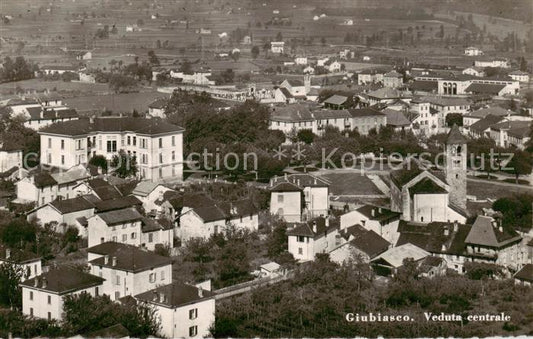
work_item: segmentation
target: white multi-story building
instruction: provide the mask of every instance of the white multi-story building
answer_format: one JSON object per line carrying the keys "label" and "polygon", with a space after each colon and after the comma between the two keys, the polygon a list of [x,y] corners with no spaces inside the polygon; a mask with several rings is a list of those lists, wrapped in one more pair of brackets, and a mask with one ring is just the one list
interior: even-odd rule
{"label": "white multi-story building", "polygon": [[107,295],[113,300],[117,300],[125,296],[131,296],[148,291],[162,285],[172,283],[172,260],[167,257],[161,256],[151,252],[142,250],[134,246],[111,242],[107,242],[88,249],[88,257],[91,274],[105,279],[102,285],[100,292]]}
{"label": "white multi-story building", "polygon": [[71,295],[76,295],[85,292],[93,296],[97,296],[101,293],[102,289],[103,278],[67,267],[59,267],[28,280],[21,283],[22,291],[22,314],[33,317],[50,320],[61,320],[63,316],[63,311],[64,297]]}
{"label": "white multi-story building", "polygon": [[135,296],[136,299],[146,303],[154,308],[161,322],[160,334],[165,337],[172,338],[191,338],[196,337],[201,338],[210,336],[209,328],[215,323],[215,302],[214,293],[198,287],[175,282]]}
{"label": "white multi-story building", "polygon": [[93,246],[110,241],[142,247],[153,251],[158,244],[165,246],[172,247],[173,243],[173,230],[162,225],[158,222],[142,215],[134,207],[130,207],[96,214],[88,219],[88,246]]}
{"label": "white multi-story building", "polygon": [[183,165],[183,129],[160,119],[149,119],[122,117],[111,117],[109,118],[83,119],[50,125],[39,131],[41,142],[41,164],[66,169],[79,164],[86,164],[91,157],[98,155],[102,155],[110,159],[121,150],[136,158],[138,171],[137,177],[154,181],[166,179],[182,179]]}

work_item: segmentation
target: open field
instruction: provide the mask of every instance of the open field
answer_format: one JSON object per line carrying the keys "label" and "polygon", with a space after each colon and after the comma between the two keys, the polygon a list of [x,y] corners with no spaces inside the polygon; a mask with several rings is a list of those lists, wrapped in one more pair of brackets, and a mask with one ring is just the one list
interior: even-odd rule
{"label": "open field", "polygon": [[531,186],[505,185],[499,184],[495,184],[488,181],[468,180],[467,185],[467,195],[473,195],[481,199],[489,198],[496,199],[507,196],[511,196],[515,194],[526,193],[533,194],[533,189]]}
{"label": "open field", "polygon": [[15,90],[22,90],[26,92],[42,92],[46,90],[54,92],[70,92],[77,93],[75,92],[92,93],[106,93],[110,91],[107,84],[94,83],[66,82],[60,80],[56,81],[44,81],[37,78],[28,80],[0,84],[0,96],[13,94]]}
{"label": "open field", "polygon": [[373,183],[369,178],[363,175],[356,173],[331,173],[320,176],[331,182],[330,187],[330,192],[335,195],[381,195],[383,194]]}

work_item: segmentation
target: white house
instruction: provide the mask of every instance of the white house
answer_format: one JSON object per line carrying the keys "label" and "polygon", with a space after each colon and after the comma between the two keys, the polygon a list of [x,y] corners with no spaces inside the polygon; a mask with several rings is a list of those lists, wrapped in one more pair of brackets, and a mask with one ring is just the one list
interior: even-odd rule
{"label": "white house", "polygon": [[203,289],[204,288],[184,284],[179,282],[175,282],[161,286],[149,291],[136,295],[135,299],[145,303],[154,308],[161,322],[160,334],[169,338],[191,338],[196,337],[200,338],[207,337],[211,335],[209,330],[215,321],[215,302],[214,293]]}
{"label": "white house", "polygon": [[371,230],[392,244],[397,242],[399,235],[398,230],[401,214],[382,207],[368,205],[364,205],[354,210],[346,213],[340,216],[340,229],[342,230],[354,225],[360,225],[367,230]]}
{"label": "white house", "polygon": [[137,159],[138,177],[154,181],[172,178],[181,181],[183,169],[183,129],[177,126],[156,118],[148,119],[124,117],[108,117],[110,118],[83,119],[54,124],[46,127],[39,131],[41,142],[41,164],[66,169],[79,164],[86,164],[92,156],[103,155],[109,160],[121,150]]}
{"label": "white house", "polygon": [[25,281],[41,274],[42,272],[42,262],[41,257],[32,252],[27,250],[13,249],[0,245],[0,265],[6,264],[13,265],[16,267],[21,269],[23,274],[21,277],[21,281]]}
{"label": "white house", "polygon": [[339,62],[335,60],[327,65],[326,66],[329,71],[329,72],[334,73],[340,72],[342,68],[342,64]]}
{"label": "white house", "polygon": [[147,251],[142,250],[134,246],[110,242],[88,248],[88,257],[91,274],[104,278],[105,280],[102,285],[100,292],[107,295],[113,300],[117,300],[125,296],[133,296],[172,282],[172,259]]}
{"label": "white house", "polygon": [[89,218],[94,215],[95,207],[90,196],[81,196],[68,199],[59,200],[57,199],[44,205],[42,205],[27,213],[27,217],[28,221],[35,221],[43,225],[52,223],[56,225],[55,230],[58,232],[64,232],[68,226],[72,226],[77,227],[79,236],[87,237],[87,229],[79,224],[78,219],[83,217],[85,218]]}
{"label": "white house", "polygon": [[0,142],[0,173],[5,173],[14,168],[18,169],[23,168],[23,154],[22,147],[8,140],[4,140],[3,142]]}
{"label": "white house", "polygon": [[275,177],[270,180],[270,185],[269,190],[271,194],[270,203],[270,213],[279,216],[288,222],[301,222],[302,220],[307,220],[328,214],[329,204],[329,183],[322,179],[308,174],[294,174],[281,177]]}
{"label": "white house", "polygon": [[391,247],[391,244],[386,240],[373,231],[369,230],[358,224],[339,230],[339,232],[341,245],[332,250],[329,254],[332,261],[341,264],[350,260],[356,260],[368,263],[377,256],[386,251]]}
{"label": "white house", "polygon": [[78,73],[79,69],[79,67],[67,65],[44,65],[39,68],[39,71],[44,74],[48,75],[52,75],[56,74],[61,75],[68,72],[73,73]]}
{"label": "white house", "polygon": [[512,79],[520,82],[521,83],[529,83],[529,79],[530,79],[529,73],[518,70],[515,71],[511,72],[510,71],[509,75]]}
{"label": "white house", "polygon": [[141,214],[133,207],[126,208],[99,213],[87,219],[88,225],[88,246],[93,246],[110,241],[142,247],[153,251],[157,245],[173,247],[173,230],[155,220],[146,217]]}
{"label": "white house", "polygon": [[166,107],[168,102],[168,100],[164,98],[161,98],[157,99],[148,105],[148,114],[153,117],[161,118],[165,118],[166,117],[165,112]]}
{"label": "white house", "polygon": [[76,295],[84,292],[94,296],[99,295],[102,291],[103,278],[67,267],[59,267],[51,269],[47,272],[21,283],[22,293],[22,313],[27,316],[49,320],[62,320],[64,299],[68,295]]}
{"label": "white house", "polygon": [[511,66],[509,60],[504,58],[497,58],[495,59],[477,60],[474,62],[474,66],[485,68],[485,67],[500,68],[510,68]]}
{"label": "white house", "polygon": [[399,268],[402,267],[405,259],[412,259],[415,263],[419,263],[431,254],[429,252],[410,243],[407,243],[396,247],[393,247],[373,259],[371,263],[379,275],[387,275],[391,274],[394,276]]}
{"label": "white house", "polygon": [[288,250],[296,260],[302,262],[314,260],[316,255],[322,253],[328,253],[342,244],[339,232],[339,225],[338,220],[328,217],[321,217],[308,221],[302,223],[298,222],[292,228],[287,230],[288,242]]}
{"label": "white house", "polygon": [[465,55],[470,56],[476,56],[483,55],[483,51],[480,49],[476,47],[474,47],[470,46],[472,47],[467,47],[464,52]]}
{"label": "white house", "polygon": [[299,56],[301,57],[296,57],[294,60],[295,64],[300,65],[307,65],[308,63],[308,59],[307,57],[303,57]]}
{"label": "white house", "polygon": [[279,54],[283,54],[284,52],[284,47],[285,43],[282,41],[275,41],[271,42],[271,52],[274,53]]}
{"label": "white house", "polygon": [[478,77],[484,77],[486,74],[483,68],[474,66],[470,66],[472,67],[465,68],[462,72],[464,74],[473,76]]}
{"label": "white house", "polygon": [[161,184],[159,184],[149,181],[140,181],[132,191],[132,195],[138,198],[142,202],[144,210],[147,212],[155,211],[159,209],[159,205],[155,204],[157,200],[161,200],[163,198],[163,194],[168,191],[173,191],[173,190]]}

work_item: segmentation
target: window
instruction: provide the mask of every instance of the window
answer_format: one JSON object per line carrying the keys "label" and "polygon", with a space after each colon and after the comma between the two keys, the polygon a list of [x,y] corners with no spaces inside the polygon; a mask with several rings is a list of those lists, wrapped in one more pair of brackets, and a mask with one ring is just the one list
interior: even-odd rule
{"label": "window", "polygon": [[189,310],[189,319],[192,320],[196,319],[198,315],[198,309],[196,308]]}
{"label": "window", "polygon": [[50,304],[51,304],[51,297],[49,294],[47,297],[47,303]]}
{"label": "window", "polygon": [[299,255],[303,255],[303,250],[300,246],[300,248],[298,248],[298,253]]}
{"label": "window", "polygon": [[303,236],[297,236],[297,242],[303,242],[301,243],[305,242],[305,237]]}
{"label": "window", "polygon": [[63,150],[65,147],[65,142],[62,138],[61,143],[61,149]]}
{"label": "window", "polygon": [[156,273],[150,273],[149,277],[149,281],[150,283],[154,283],[156,280]]}
{"label": "window", "polygon": [[131,145],[131,137],[129,136],[127,136],[127,144],[128,146]]}
{"label": "window", "polygon": [[48,148],[51,148],[52,146],[52,142],[51,138],[48,138]]}
{"label": "window", "polygon": [[162,164],[163,162],[163,155],[161,152],[159,155],[159,163]]}
{"label": "window", "polygon": [[52,157],[51,153],[48,153],[47,156],[47,160],[50,165],[52,162]]}
{"label": "window", "polygon": [[115,140],[108,140],[107,143],[107,152],[109,153],[118,151],[117,150],[117,141]]}
{"label": "window", "polygon": [[171,139],[171,145],[174,146],[175,146],[175,136],[172,136]]}
{"label": "window", "polygon": [[117,236],[113,236],[112,239],[113,242],[117,242],[118,238],[117,240]]}
{"label": "window", "polygon": [[127,234],[123,234],[122,237],[122,242],[126,242],[127,240]]}
{"label": "window", "polygon": [[165,271],[161,271],[161,276],[160,280],[162,281],[165,280]]}
{"label": "window", "polygon": [[282,194],[278,194],[278,195],[277,199],[278,203],[282,203],[284,202],[284,198]]}
{"label": "window", "polygon": [[49,322],[50,320],[51,322],[51,312],[48,312],[47,317]]}
{"label": "window", "polygon": [[29,300],[33,300],[33,291],[30,291],[29,298]]}
{"label": "window", "polygon": [[115,293],[115,300],[118,300],[120,297],[120,293],[121,292],[117,291]]}
{"label": "window", "polygon": [[64,165],[65,163],[65,156],[63,155],[61,155],[61,164]]}
{"label": "window", "polygon": [[116,276],[116,280],[115,284],[118,285],[120,285],[120,276]]}
{"label": "window", "polygon": [[153,235],[154,234],[150,233],[148,235],[148,241],[149,243],[153,242]]}
{"label": "window", "polygon": [[197,335],[197,326],[192,326],[190,327],[189,328],[189,336],[192,337],[193,337]]}
{"label": "window", "polygon": [[171,156],[172,161],[175,161],[175,151],[172,151]]}
{"label": "window", "polygon": [[127,228],[127,223],[124,223],[122,226],[123,229]]}
{"label": "window", "polygon": [[134,135],[133,140],[133,146],[136,146],[136,138]]}
{"label": "window", "polygon": [[136,233],[131,233],[131,239],[136,239]]}
{"label": "window", "polygon": [[163,146],[163,139],[161,138],[159,138],[159,148],[162,148]]}
{"label": "window", "polygon": [[34,312],[33,313],[33,308],[30,308],[30,316],[33,316]]}

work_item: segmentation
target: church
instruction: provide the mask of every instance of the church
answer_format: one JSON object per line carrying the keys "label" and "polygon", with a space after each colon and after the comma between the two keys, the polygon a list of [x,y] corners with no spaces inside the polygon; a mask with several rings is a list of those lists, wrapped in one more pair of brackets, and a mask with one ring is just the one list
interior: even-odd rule
{"label": "church", "polygon": [[468,216],[466,206],[467,140],[461,133],[457,126],[453,126],[447,137],[445,149],[445,158],[443,170],[433,170],[425,169],[420,163],[415,160],[405,163],[403,168],[391,172],[390,192],[391,196],[391,210],[402,213],[402,220],[424,223],[437,222],[454,222],[465,223]]}

